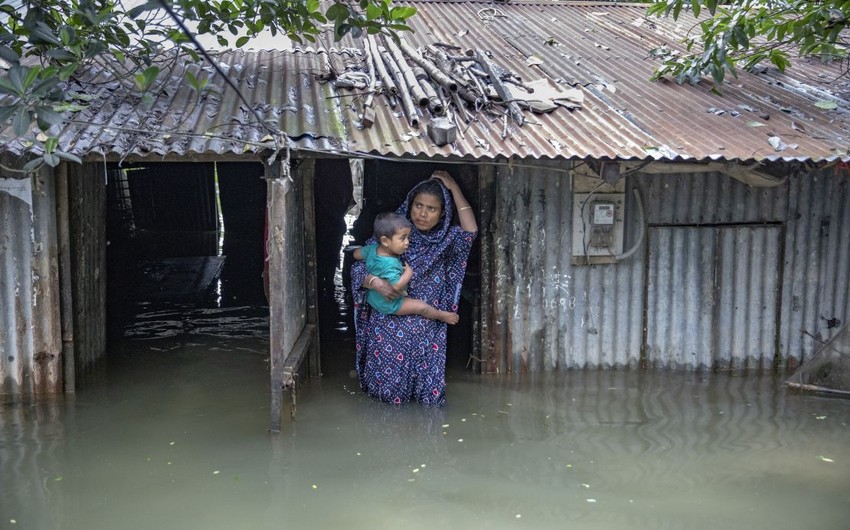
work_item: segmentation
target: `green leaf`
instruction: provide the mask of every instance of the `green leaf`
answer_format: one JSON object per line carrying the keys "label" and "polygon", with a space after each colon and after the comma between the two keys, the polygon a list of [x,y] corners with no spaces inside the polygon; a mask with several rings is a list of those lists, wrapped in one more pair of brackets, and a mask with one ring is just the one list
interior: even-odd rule
{"label": "green leaf", "polygon": [[18,110],[13,119],[13,132],[18,137],[23,137],[30,133],[30,127],[32,123],[32,119],[29,110],[24,107],[19,107]]}
{"label": "green leaf", "polygon": [[76,56],[67,50],[59,48],[55,48],[46,51],[45,55],[50,58],[60,62],[64,62],[76,59]]}
{"label": "green leaf", "polygon": [[8,119],[13,115],[18,108],[18,106],[0,106],[0,125],[5,124]]}
{"label": "green leaf", "polygon": [[22,97],[23,93],[16,88],[11,82],[8,76],[4,76],[0,75],[0,93],[3,93],[14,96]]}
{"label": "green leaf", "polygon": [[46,107],[36,107],[36,113],[37,121],[40,129],[44,131],[48,130],[51,126],[60,124],[63,122],[63,118],[62,114],[56,112]]}
{"label": "green leaf", "polygon": [[241,48],[250,41],[250,37],[246,36],[242,36],[237,39],[235,43],[235,47],[240,48]]}
{"label": "green leaf", "polygon": [[373,20],[382,18],[382,9],[374,4],[369,4],[366,9],[366,15],[368,20]]}
{"label": "green leaf", "polygon": [[20,59],[19,55],[13,50],[9,47],[3,44],[0,48],[0,58],[11,64],[18,64]]}
{"label": "green leaf", "polygon": [[20,65],[13,65],[8,71],[8,81],[10,82],[15,94],[22,97],[25,93],[24,80],[27,68]]}
{"label": "green leaf", "polygon": [[149,0],[149,1],[141,5],[135,7],[126,12],[129,18],[137,18],[143,13],[153,10],[159,9],[161,6],[159,1],[155,0]]}
{"label": "green leaf", "polygon": [[413,16],[417,13],[416,7],[404,6],[400,6],[398,7],[394,7],[390,12],[390,18],[394,20],[404,20]]}
{"label": "green leaf", "polygon": [[43,157],[45,164],[51,167],[55,167],[59,164],[61,160],[60,160],[59,156],[53,153],[44,153]]}
{"label": "green leaf", "polygon": [[42,157],[38,157],[29,161],[23,166],[22,170],[27,173],[30,173],[35,171],[43,165],[44,161]]}
{"label": "green leaf", "polygon": [[339,3],[335,3],[326,11],[326,15],[328,19],[340,21],[339,20],[346,19],[349,13],[348,8],[344,5]]}
{"label": "green leaf", "polygon": [[48,137],[44,144],[44,148],[45,152],[49,153],[53,153],[58,145],[58,137]]}
{"label": "green leaf", "polygon": [[75,163],[82,164],[81,158],[73,154],[62,151],[57,149],[54,153],[58,157]]}
{"label": "green leaf", "polygon": [[48,44],[57,46],[61,45],[61,41],[57,38],[52,29],[43,22],[38,21],[30,31],[30,41],[36,44]]}
{"label": "green leaf", "polygon": [[828,110],[833,110],[837,109],[837,102],[830,100],[818,100],[815,104],[815,106],[821,109]]}

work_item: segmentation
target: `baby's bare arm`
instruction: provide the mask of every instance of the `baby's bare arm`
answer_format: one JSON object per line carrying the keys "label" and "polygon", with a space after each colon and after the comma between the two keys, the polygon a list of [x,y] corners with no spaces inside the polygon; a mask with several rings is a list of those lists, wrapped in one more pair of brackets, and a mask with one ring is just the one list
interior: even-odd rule
{"label": "baby's bare arm", "polygon": [[353,252],[353,256],[355,260],[361,261],[364,259],[363,254],[362,256],[361,248],[356,248]]}
{"label": "baby's bare arm", "polygon": [[403,270],[403,272],[398,282],[397,282],[392,286],[396,289],[401,290],[405,288],[413,277],[413,270],[409,265],[405,264]]}

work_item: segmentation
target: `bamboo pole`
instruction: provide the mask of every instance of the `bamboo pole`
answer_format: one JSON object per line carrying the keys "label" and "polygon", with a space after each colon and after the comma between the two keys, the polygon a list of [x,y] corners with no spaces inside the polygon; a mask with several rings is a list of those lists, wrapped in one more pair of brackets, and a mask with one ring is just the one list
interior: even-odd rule
{"label": "bamboo pole", "polygon": [[442,71],[435,65],[423,57],[415,50],[407,44],[403,38],[399,42],[400,49],[403,53],[426,72],[434,81],[453,92],[458,88],[457,82]]}
{"label": "bamboo pole", "polygon": [[417,110],[412,101],[411,96],[405,85],[403,75],[393,58],[386,49],[382,50],[379,48],[380,57],[381,57],[397,82],[398,91],[398,95],[401,99],[402,105],[407,116],[409,124],[413,127],[419,127]]}
{"label": "bamboo pole", "polygon": [[367,47],[373,59],[385,91],[392,96],[398,95],[399,91],[395,83],[386,68],[386,66],[380,58],[378,47],[373,36],[369,35],[367,37]]}
{"label": "bamboo pole", "polygon": [[420,87],[413,71],[408,64],[402,51],[392,38],[384,38],[386,45],[396,62],[403,76],[404,82],[410,91],[412,99],[416,101],[420,107],[428,106],[429,101],[427,97]]}
{"label": "bamboo pole", "polygon": [[427,79],[421,79],[419,82],[420,86],[427,96],[429,101],[428,108],[434,113],[440,115],[444,114],[445,110],[443,103],[437,94],[434,88]]}

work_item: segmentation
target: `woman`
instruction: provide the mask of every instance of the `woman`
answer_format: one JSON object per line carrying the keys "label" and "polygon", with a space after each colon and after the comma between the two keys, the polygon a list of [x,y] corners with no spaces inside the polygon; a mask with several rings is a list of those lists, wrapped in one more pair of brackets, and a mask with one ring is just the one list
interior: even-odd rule
{"label": "woman", "polygon": [[[371,309],[364,301],[366,289],[375,290],[389,300],[404,296],[387,281],[367,273],[362,261],[352,266],[352,285],[355,291],[356,367],[362,389],[374,398],[390,403],[400,403],[412,400],[425,404],[443,405],[445,401],[446,324],[416,315],[406,316],[387,315]],[[410,219],[412,227],[409,246],[404,256],[414,271],[414,276],[408,286],[407,296],[422,300],[444,311],[456,312],[468,255],[477,232],[477,225],[473,211],[454,179],[444,171],[435,171],[430,180],[423,181],[411,190],[405,202],[396,212]],[[453,204],[457,209],[460,226],[452,226]]]}

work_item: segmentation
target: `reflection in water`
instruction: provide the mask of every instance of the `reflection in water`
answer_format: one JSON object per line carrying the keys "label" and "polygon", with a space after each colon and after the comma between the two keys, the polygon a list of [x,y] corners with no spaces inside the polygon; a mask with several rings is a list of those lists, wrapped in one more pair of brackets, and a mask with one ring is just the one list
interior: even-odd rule
{"label": "reflection in water", "polygon": [[431,528],[449,525],[460,528],[563,528],[570,523],[583,528],[749,528],[845,528],[850,518],[850,402],[792,393],[771,377],[705,376],[679,373],[575,372],[518,377],[482,377],[450,373],[448,406],[442,409],[417,406],[392,407],[367,399],[345,375],[307,382],[299,401],[298,418],[278,436],[268,435],[268,343],[252,336],[225,339],[200,335],[170,352],[174,341],[129,341],[122,345],[103,382],[87,386],[74,400],[30,407],[17,405],[0,408],[1,529],[15,518],[18,528],[61,529],[168,528]]}
{"label": "reflection in water", "polygon": [[[251,337],[262,338],[268,336],[269,324],[268,310],[264,307],[227,307],[205,308],[192,305],[168,304],[168,308],[136,313],[134,322],[124,327],[124,337],[131,339],[141,339],[148,340],[193,335],[215,336],[222,338]],[[163,307],[162,303],[157,307]]]}

